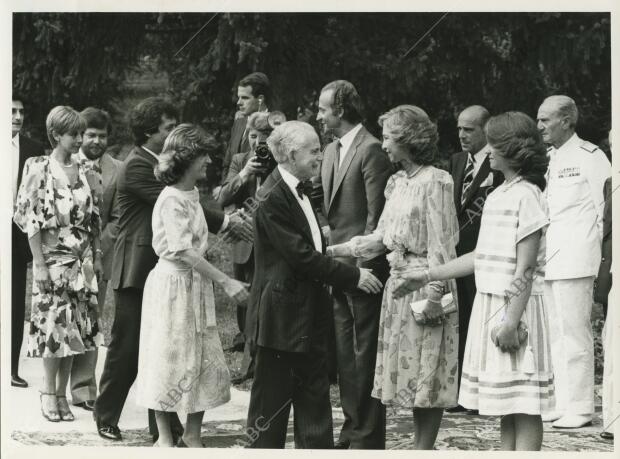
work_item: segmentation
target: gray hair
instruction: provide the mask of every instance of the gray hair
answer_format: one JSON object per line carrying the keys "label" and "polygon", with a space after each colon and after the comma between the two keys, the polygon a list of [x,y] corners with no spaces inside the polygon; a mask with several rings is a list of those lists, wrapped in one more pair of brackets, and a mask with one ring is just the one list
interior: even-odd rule
{"label": "gray hair", "polygon": [[569,126],[573,129],[575,128],[578,120],[578,109],[574,100],[566,95],[555,95],[547,97],[544,101],[543,104],[547,103],[555,106],[557,112],[560,117],[564,118],[564,117],[568,118],[569,122]]}
{"label": "gray hair", "polygon": [[291,152],[299,150],[302,144],[307,141],[309,136],[316,135],[314,128],[310,124],[303,122],[294,120],[285,122],[275,128],[266,141],[277,163],[281,164],[287,161]]}

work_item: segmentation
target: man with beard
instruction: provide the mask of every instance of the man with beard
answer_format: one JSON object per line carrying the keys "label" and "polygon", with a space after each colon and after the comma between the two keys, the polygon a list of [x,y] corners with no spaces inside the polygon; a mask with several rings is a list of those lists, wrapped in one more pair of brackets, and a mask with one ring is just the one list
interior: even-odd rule
{"label": "man with beard", "polygon": [[[107,286],[111,273],[113,249],[117,231],[116,221],[118,217],[118,213],[114,203],[116,191],[116,178],[121,162],[113,158],[105,152],[107,147],[110,128],[110,118],[107,112],[93,107],[89,107],[80,112],[87,123],[80,150],[74,157],[84,170],[90,187],[95,191],[95,211],[99,214],[102,226],[101,241],[101,254],[103,266],[103,275],[98,281],[98,295],[99,317],[103,317]],[[97,392],[95,373],[97,358],[97,350],[74,356],[71,372],[71,382],[72,403],[89,411],[93,410]]]}

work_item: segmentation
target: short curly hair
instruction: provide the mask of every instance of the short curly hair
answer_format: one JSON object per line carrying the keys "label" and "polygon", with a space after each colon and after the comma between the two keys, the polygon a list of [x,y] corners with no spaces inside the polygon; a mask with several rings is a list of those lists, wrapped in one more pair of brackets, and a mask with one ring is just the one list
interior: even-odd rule
{"label": "short curly hair", "polygon": [[545,174],[548,168],[549,160],[545,146],[535,121],[524,113],[516,111],[510,111],[490,118],[485,127],[488,144],[499,152],[517,172],[522,178],[538,186],[543,192],[546,186]]}
{"label": "short curly hair", "polygon": [[414,162],[421,165],[429,165],[435,162],[438,152],[438,133],[436,124],[433,123],[425,111],[418,107],[413,105],[399,105],[380,116],[378,122],[381,127],[386,127],[395,133],[395,142],[408,147]]}
{"label": "short curly hair", "polygon": [[155,167],[154,172],[157,179],[167,185],[172,185],[178,182],[196,159],[215,151],[216,145],[214,138],[208,134],[199,126],[187,123],[178,126],[169,134],[164,144],[163,149],[158,158],[159,162]]}
{"label": "short curly hair", "polygon": [[135,145],[140,146],[144,144],[148,138],[147,134],[153,134],[157,131],[164,115],[170,118],[179,119],[179,111],[170,101],[161,97],[150,97],[138,103],[131,111],[129,117],[129,123],[134,139]]}
{"label": "short curly hair", "polygon": [[48,139],[52,147],[55,148],[58,143],[53,136],[54,134],[61,135],[72,132],[81,132],[85,131],[87,123],[83,116],[78,112],[69,106],[56,106],[48,113],[46,120],[46,128]]}

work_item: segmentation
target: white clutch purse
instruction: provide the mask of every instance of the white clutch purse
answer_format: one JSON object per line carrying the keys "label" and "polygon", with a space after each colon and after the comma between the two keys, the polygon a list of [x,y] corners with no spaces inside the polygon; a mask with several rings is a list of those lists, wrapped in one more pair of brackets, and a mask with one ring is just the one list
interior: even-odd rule
{"label": "white clutch purse", "polygon": [[[452,293],[448,293],[443,296],[441,300],[441,304],[444,314],[448,315],[457,311],[457,306],[454,300]],[[425,300],[413,301],[409,304],[414,315],[414,319],[419,322],[424,320],[423,311],[427,303],[427,299],[423,299]]]}

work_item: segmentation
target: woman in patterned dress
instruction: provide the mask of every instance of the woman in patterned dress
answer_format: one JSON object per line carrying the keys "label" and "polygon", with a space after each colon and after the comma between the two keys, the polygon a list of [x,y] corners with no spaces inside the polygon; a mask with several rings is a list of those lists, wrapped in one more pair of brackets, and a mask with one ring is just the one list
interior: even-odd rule
{"label": "woman in patterned dress", "polygon": [[[543,289],[545,256],[545,231],[549,221],[546,202],[542,193],[546,187],[545,175],[549,161],[539,132],[534,121],[522,112],[509,112],[491,118],[485,128],[490,150],[490,167],[502,172],[506,180],[488,196],[482,212],[481,229],[475,251],[444,265],[408,275],[396,289],[396,296],[407,294],[427,282],[475,274],[477,289],[466,345],[459,403],[466,408],[479,410],[481,415],[501,416],[501,447],[505,450],[541,450],[543,430],[541,415],[550,412],[554,404],[553,373],[548,335],[548,318],[545,313]],[[528,331],[527,336],[521,331],[525,325]]]}
{"label": "woman in patterned dress", "polygon": [[51,422],[74,420],[66,398],[66,388],[74,355],[95,351],[104,340],[99,328],[97,301],[97,277],[101,272],[101,252],[99,247],[100,221],[93,204],[93,195],[83,169],[72,157],[79,149],[86,124],[81,115],[70,107],[58,106],[51,110],[46,121],[47,134],[54,151],[49,155],[31,158],[25,163],[23,177],[15,205],[14,221],[28,236],[33,258],[32,308],[28,346],[28,356],[42,357],[44,372],[43,389],[41,393],[41,408],[43,416]]}
{"label": "woman in patterned dress", "polygon": [[189,124],[182,124],[175,128],[167,138],[155,170],[156,177],[167,185],[160,194],[153,209],[153,248],[160,259],[145,282],[140,331],[140,348],[137,381],[137,404],[154,410],[160,439],[153,446],[174,446],[168,417],[164,412],[175,412],[187,415],[186,427],[178,446],[201,447],[200,432],[204,411],[228,402],[230,398],[230,378],[216,326],[213,282],[217,282],[236,303],[244,301],[248,295],[244,284],[227,276],[216,268],[204,258],[208,245],[208,229],[196,186],[197,180],[205,178],[209,151],[213,149],[213,143],[200,127]]}
{"label": "woman in patterned dress", "polygon": [[[453,198],[453,182],[449,173],[431,166],[437,155],[438,130],[421,108],[402,104],[378,118],[383,128],[383,147],[392,161],[402,168],[388,180],[385,191],[386,203],[376,230],[371,235],[354,237],[351,241],[327,249],[336,256],[353,256],[372,258],[387,250],[391,271],[385,287],[380,318],[378,346],[373,395],[389,406],[413,409],[415,437],[414,449],[432,449],[437,435],[444,408],[455,407],[457,400],[458,317],[456,313],[444,316],[440,301],[444,293],[456,292],[455,281],[439,281],[431,283],[425,288],[397,299],[393,297],[394,285],[399,278],[409,272],[442,264],[456,257],[455,246],[458,241],[458,224]],[[423,318],[416,320],[409,305],[416,301],[426,301]]]}

